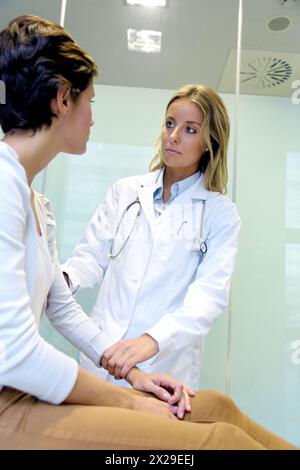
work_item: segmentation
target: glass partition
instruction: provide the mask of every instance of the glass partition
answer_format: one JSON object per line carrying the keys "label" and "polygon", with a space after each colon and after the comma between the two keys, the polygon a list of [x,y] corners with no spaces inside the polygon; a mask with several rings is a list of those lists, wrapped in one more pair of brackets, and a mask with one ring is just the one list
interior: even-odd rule
{"label": "glass partition", "polygon": [[300,140],[299,136],[300,108],[296,103],[297,90],[293,88],[295,80],[299,79],[299,43],[300,29],[300,2],[281,2],[253,0],[244,0],[243,45],[241,64],[238,164],[237,185],[237,201],[242,220],[238,257],[232,292],[232,319],[233,323],[232,348],[232,374],[231,393],[245,411],[262,424],[296,444],[300,445],[300,347],[300,304],[299,300],[300,258],[300,208],[299,204],[300,172]]}

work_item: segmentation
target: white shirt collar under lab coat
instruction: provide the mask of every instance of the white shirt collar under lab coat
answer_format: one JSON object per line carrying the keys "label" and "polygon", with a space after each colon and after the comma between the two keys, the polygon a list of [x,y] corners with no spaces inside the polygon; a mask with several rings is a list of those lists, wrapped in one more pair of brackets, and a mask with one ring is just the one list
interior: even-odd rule
{"label": "white shirt collar under lab coat", "polygon": [[184,179],[179,181],[172,184],[170,190],[170,198],[166,204],[163,203],[163,181],[164,173],[165,169],[162,169],[159,174],[154,188],[153,197],[154,207],[160,214],[164,209],[165,205],[168,205],[172,203],[176,197],[192,186],[201,176],[201,173],[198,171],[192,175]]}

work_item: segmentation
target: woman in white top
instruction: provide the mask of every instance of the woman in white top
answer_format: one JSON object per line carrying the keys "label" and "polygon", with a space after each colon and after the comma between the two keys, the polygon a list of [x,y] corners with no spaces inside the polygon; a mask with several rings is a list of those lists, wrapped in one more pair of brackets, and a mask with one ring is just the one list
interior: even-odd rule
{"label": "woman in white top", "polygon": [[[84,153],[92,121],[90,100],[94,97],[93,80],[97,73],[97,67],[93,61],[59,25],[37,17],[23,16],[15,19],[0,34],[0,78],[6,85],[6,103],[0,106],[0,123],[5,135],[0,145],[0,422],[0,449],[132,449],[265,448],[270,433],[261,429],[240,412],[229,398],[217,392],[202,392],[193,398],[193,407],[187,418],[194,423],[181,422],[176,419],[190,409],[187,393],[172,377],[146,374],[136,369],[130,371],[129,378],[137,388],[156,393],[163,401],[114,386],[78,367],[76,362],[50,345],[39,335],[38,328],[41,315],[45,309],[53,325],[97,365],[106,346],[105,334],[86,316],[72,298],[62,276],[56,254],[53,217],[47,200],[31,190],[32,179],[61,151],[76,154]],[[273,435],[268,446],[290,448],[289,444]]]}
{"label": "woman in white top", "polygon": [[114,383],[126,386],[125,380],[115,382],[111,374],[117,379],[125,378],[129,370],[137,364],[144,372],[155,373],[168,371],[184,384],[199,389],[204,336],[228,303],[230,282],[235,260],[240,220],[235,205],[225,196],[227,177],[227,150],[229,135],[229,120],[225,106],[219,95],[209,87],[201,85],[187,85],[176,92],[167,105],[156,157],[151,164],[151,173],[119,180],[109,191],[106,200],[96,211],[85,233],[68,261],[63,267],[73,293],[81,287],[91,287],[99,282],[100,289],[92,317],[110,341],[110,346],[103,355],[102,364],[107,370],[96,368],[92,362],[82,354],[81,365],[90,371]]}

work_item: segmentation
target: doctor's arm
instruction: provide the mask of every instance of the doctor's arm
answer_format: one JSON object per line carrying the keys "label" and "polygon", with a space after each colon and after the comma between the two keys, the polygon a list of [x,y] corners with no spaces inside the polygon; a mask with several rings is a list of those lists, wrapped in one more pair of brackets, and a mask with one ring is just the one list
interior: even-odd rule
{"label": "doctor's arm", "polygon": [[233,203],[228,202],[215,209],[206,239],[207,251],[198,267],[194,281],[188,288],[182,304],[177,310],[167,313],[150,329],[138,338],[119,341],[108,349],[104,354],[106,368],[117,378],[125,377],[132,366],[153,357],[153,363],[158,361],[170,352],[179,351],[191,346],[198,340],[199,336],[205,336],[209,331],[215,319],[222,313],[228,302],[231,277],[233,272],[237,248],[237,240],[240,227],[240,219]]}
{"label": "doctor's arm", "polygon": [[111,249],[111,242],[115,232],[119,197],[118,192],[118,182],[109,189],[104,202],[97,208],[83,235],[74,250],[71,257],[61,266],[63,273],[72,293],[75,294],[81,288],[93,287],[98,284],[100,285],[104,277],[109,262],[109,258],[108,254]]}

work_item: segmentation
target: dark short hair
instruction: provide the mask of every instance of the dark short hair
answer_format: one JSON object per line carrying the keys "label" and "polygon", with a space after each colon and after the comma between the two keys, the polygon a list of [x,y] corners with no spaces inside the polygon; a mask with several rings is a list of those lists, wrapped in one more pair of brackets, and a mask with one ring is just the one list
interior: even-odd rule
{"label": "dark short hair", "polygon": [[31,130],[36,131],[44,126],[49,127],[55,115],[51,109],[51,102],[60,87],[65,86],[70,89],[72,100],[76,100],[80,93],[88,87],[94,77],[98,75],[98,67],[93,60],[62,27],[51,21],[35,16],[28,15],[18,17],[10,22],[6,28],[0,33],[0,79],[5,83],[6,103],[0,106],[0,124],[4,133],[17,129]]}

